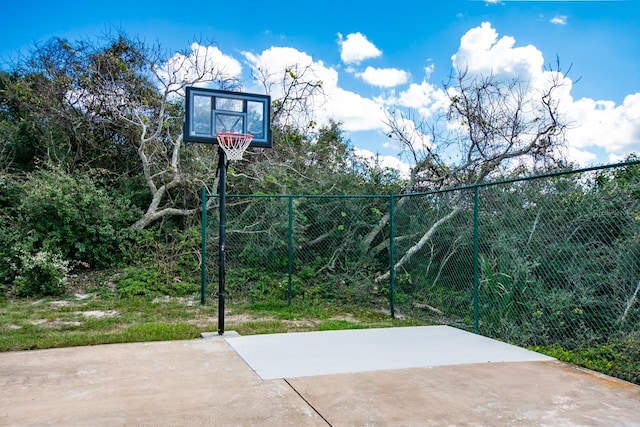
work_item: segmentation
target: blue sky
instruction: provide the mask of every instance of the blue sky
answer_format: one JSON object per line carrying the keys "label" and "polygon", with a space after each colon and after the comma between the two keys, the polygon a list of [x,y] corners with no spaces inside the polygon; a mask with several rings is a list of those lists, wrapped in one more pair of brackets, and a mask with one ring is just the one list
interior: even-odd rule
{"label": "blue sky", "polygon": [[364,153],[380,153],[392,165],[403,167],[395,158],[401,149],[385,139],[379,117],[356,117],[354,111],[369,111],[391,99],[403,100],[411,93],[433,98],[411,105],[432,106],[438,90],[453,68],[452,55],[471,61],[489,62],[498,68],[516,65],[532,68],[526,72],[528,77],[542,73],[540,64],[553,64],[559,56],[563,72],[573,66],[567,77],[571,87],[564,101],[568,113],[579,128],[569,135],[570,157],[583,164],[604,163],[617,160],[632,151],[640,152],[640,4],[638,0],[616,1],[529,1],[407,0],[399,3],[368,0],[332,0],[303,3],[287,1],[227,1],[187,2],[117,0],[106,2],[66,1],[54,2],[35,0],[26,8],[17,2],[4,5],[0,37],[0,59],[6,61],[23,51],[54,36],[70,39],[94,39],[107,32],[122,31],[150,42],[159,41],[164,47],[173,51],[189,49],[193,41],[213,42],[225,59],[238,61],[243,78],[248,79],[252,64],[282,65],[283,57],[308,60],[332,81],[334,98],[320,118],[331,116],[343,122],[353,143]]}

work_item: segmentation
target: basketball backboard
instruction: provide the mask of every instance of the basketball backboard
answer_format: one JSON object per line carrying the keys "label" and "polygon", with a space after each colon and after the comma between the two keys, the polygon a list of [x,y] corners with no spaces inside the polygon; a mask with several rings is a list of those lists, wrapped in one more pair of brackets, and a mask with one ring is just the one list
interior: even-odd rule
{"label": "basketball backboard", "polygon": [[232,132],[254,135],[250,147],[272,148],[272,138],[270,124],[270,96],[258,94],[192,87],[186,87],[186,103],[185,107],[186,117],[184,128],[184,140],[188,142],[207,143],[217,144],[217,134],[223,132]]}

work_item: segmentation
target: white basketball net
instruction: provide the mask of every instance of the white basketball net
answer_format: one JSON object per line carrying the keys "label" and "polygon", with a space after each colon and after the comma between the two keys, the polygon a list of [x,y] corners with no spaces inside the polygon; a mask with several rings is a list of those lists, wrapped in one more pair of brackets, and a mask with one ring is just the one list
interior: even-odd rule
{"label": "white basketball net", "polygon": [[217,139],[220,146],[224,151],[229,161],[235,161],[243,159],[243,154],[250,144],[253,138],[253,135],[240,133],[227,132],[217,133]]}

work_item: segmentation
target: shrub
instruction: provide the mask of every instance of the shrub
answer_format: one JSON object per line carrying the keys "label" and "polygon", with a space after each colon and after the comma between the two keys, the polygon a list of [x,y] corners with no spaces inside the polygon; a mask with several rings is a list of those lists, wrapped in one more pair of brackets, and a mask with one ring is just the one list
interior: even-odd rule
{"label": "shrub", "polygon": [[163,295],[174,296],[189,296],[198,292],[199,288],[198,284],[188,281],[184,282],[178,281],[176,277],[172,279],[156,267],[132,266],[123,269],[115,280],[117,296],[121,298],[142,297],[147,297],[151,298]]}
{"label": "shrub", "polygon": [[68,280],[69,266],[69,262],[65,260],[58,254],[53,254],[44,250],[33,255],[28,255],[20,257],[21,261],[21,274],[15,278],[15,293],[19,296],[29,297],[50,296],[59,296],[65,294],[68,288],[67,284]]}
{"label": "shrub", "polygon": [[127,298],[139,296],[144,297],[153,297],[162,294],[164,291],[163,281],[160,273],[156,270],[152,270],[139,267],[128,267],[122,271],[122,275],[116,279],[116,289],[117,295],[121,298]]}
{"label": "shrub", "polygon": [[25,184],[20,204],[17,208],[19,218],[18,225],[28,237],[19,243],[26,252],[45,251],[59,252],[65,258],[86,263],[95,268],[106,268],[118,263],[125,257],[135,235],[130,226],[138,217],[139,211],[125,198],[111,196],[98,187],[86,176],[75,177],[58,170],[34,172]]}
{"label": "shrub", "polygon": [[160,273],[176,282],[183,282],[198,281],[200,276],[200,255],[201,235],[200,226],[188,226],[182,227],[172,223],[176,219],[169,219],[163,223],[161,227],[153,227],[149,230],[144,230],[145,235],[143,239],[139,239],[136,244],[132,247],[131,258],[138,261],[143,265],[153,265]]}
{"label": "shrub", "polygon": [[0,173],[0,259],[4,260],[0,264],[0,287],[12,284],[16,275],[15,266],[20,264],[20,252],[16,251],[16,243],[24,239],[25,234],[28,230],[21,230],[18,224],[17,214],[15,208],[15,201],[20,199],[22,183],[20,179],[6,175]]}

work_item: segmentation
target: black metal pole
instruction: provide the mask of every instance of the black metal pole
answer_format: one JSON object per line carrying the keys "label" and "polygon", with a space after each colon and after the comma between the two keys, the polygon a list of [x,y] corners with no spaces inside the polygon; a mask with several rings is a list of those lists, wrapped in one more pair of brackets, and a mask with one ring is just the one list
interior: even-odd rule
{"label": "black metal pole", "polygon": [[205,305],[206,299],[207,277],[207,221],[207,193],[204,185],[201,190],[202,209],[201,216],[201,290],[201,305]]}
{"label": "black metal pole", "polygon": [[218,334],[223,336],[224,332],[225,291],[225,242],[226,212],[226,153],[219,147],[219,154],[220,158],[219,165],[219,221],[219,272],[218,277],[219,281],[218,298]]}

